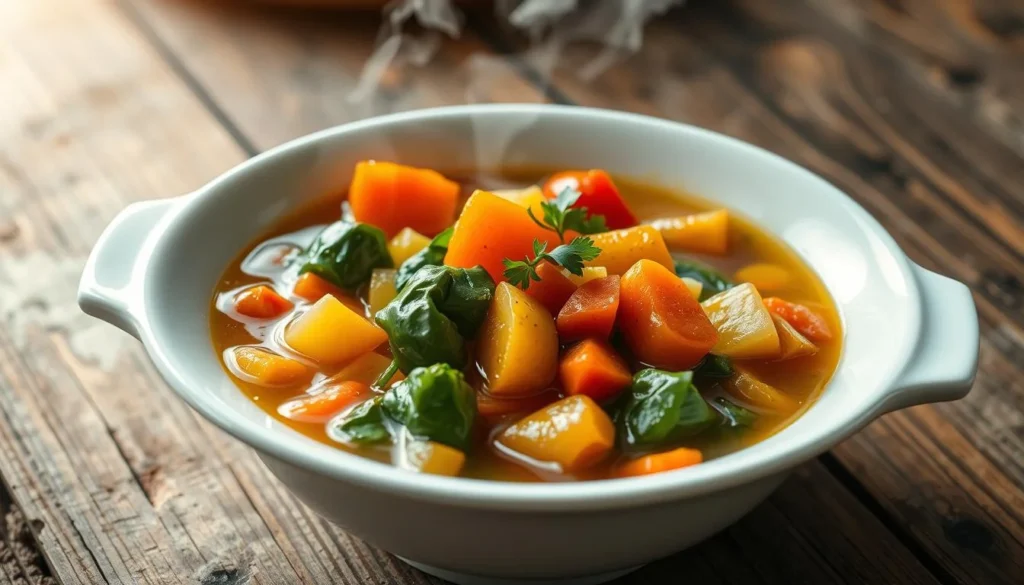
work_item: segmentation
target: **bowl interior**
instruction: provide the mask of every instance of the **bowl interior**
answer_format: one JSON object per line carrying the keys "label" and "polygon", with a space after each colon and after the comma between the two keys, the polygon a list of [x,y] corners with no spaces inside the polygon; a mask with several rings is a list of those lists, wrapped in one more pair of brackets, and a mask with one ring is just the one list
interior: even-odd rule
{"label": "bowl interior", "polygon": [[[682,473],[608,483],[601,493],[586,484],[515,486],[515,495],[533,491],[539,498],[567,493],[609,494],[630,483],[652,490],[674,487],[685,491],[730,474],[738,481],[758,468],[778,467],[814,455],[866,422],[912,352],[918,333],[920,309],[916,286],[904,255],[866,212],[819,177],[765,151],[707,131],[642,116],[555,106],[471,106],[423,111],[378,118],[322,132],[272,150],[225,174],[190,199],[164,226],[150,249],[144,284],[145,342],[159,369],[184,398],[219,425],[257,448],[338,476],[382,479],[407,474],[316,443],[273,421],[244,397],[224,374],[213,351],[208,328],[209,299],[220,274],[237,253],[284,214],[307,200],[344,189],[356,161],[370,157],[443,170],[527,165],[570,168],[597,168],[667,186],[683,188],[738,211],[786,241],[817,271],[837,303],[844,323],[844,349],[839,369],[823,395],[807,413],[783,431],[757,445]],[[427,486],[477,483],[472,480],[418,477],[419,485]]]}

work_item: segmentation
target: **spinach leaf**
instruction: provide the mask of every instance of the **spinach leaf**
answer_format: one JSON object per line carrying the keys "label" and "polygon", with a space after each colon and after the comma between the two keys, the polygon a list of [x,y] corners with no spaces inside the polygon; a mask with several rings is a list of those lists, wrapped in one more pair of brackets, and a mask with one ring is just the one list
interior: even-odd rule
{"label": "spinach leaf", "polygon": [[378,396],[360,404],[348,412],[336,425],[337,430],[350,442],[358,444],[375,444],[390,440],[391,436],[384,420],[384,416],[381,404],[383,398]]}
{"label": "spinach leaf", "polygon": [[341,220],[333,223],[323,229],[301,256],[305,261],[300,270],[300,274],[311,272],[348,291],[353,292],[367,282],[375,268],[391,268],[393,263],[387,248],[387,242],[384,232],[372,225]]}
{"label": "spinach leaf", "polygon": [[714,354],[708,354],[694,370],[695,375],[716,378],[724,378],[733,375],[734,369],[731,360],[727,357]]}
{"label": "spinach leaf", "polygon": [[475,392],[466,381],[462,373],[446,364],[435,364],[428,367],[414,369],[406,379],[388,391],[383,397],[382,406],[388,416],[406,427],[414,437],[435,441],[466,451],[470,445],[471,433],[476,414],[476,399]]}
{"label": "spinach leaf", "polygon": [[710,268],[694,262],[675,261],[675,271],[678,276],[691,278],[702,283],[703,287],[700,296],[698,300],[702,302],[714,295],[735,286],[735,284],[720,273]]}
{"label": "spinach leaf", "polygon": [[690,371],[674,373],[648,368],[637,373],[629,390],[629,398],[618,419],[620,430],[619,436],[630,447],[649,447],[667,445],[697,434],[705,430],[717,420],[717,414],[701,396],[692,382],[693,375]]}
{"label": "spinach leaf", "polygon": [[419,270],[401,291],[398,296],[376,314],[375,321],[388,335],[391,351],[400,369],[408,375],[414,368],[443,363],[462,369],[469,361],[464,341],[475,336],[486,315],[494,295],[495,285],[488,273],[481,267],[467,269],[443,266],[426,266]]}
{"label": "spinach leaf", "polygon": [[405,261],[397,270],[395,283],[397,291],[401,291],[415,273],[421,268],[432,265],[437,266],[443,263],[454,228],[449,227],[434,238],[428,246]]}
{"label": "spinach leaf", "polygon": [[723,397],[720,396],[713,399],[713,405],[723,416],[725,425],[731,428],[740,428],[752,426],[758,416],[756,413],[734,403]]}

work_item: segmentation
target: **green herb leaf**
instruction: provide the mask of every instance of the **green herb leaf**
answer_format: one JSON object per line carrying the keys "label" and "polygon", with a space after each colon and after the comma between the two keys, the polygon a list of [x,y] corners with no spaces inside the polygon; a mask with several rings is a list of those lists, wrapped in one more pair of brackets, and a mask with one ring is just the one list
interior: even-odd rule
{"label": "green herb leaf", "polygon": [[692,383],[692,371],[673,373],[650,368],[639,371],[634,377],[633,383],[628,392],[629,397],[617,421],[621,430],[619,436],[627,446],[641,448],[671,444],[704,431],[717,420],[717,414],[706,402]]}
{"label": "green herb leaf", "polygon": [[714,354],[708,354],[694,370],[695,375],[716,378],[725,378],[731,376],[735,371],[731,361],[728,357]]}
{"label": "green herb leaf", "polygon": [[385,394],[382,403],[383,410],[389,417],[405,426],[414,437],[442,443],[464,451],[468,449],[476,413],[476,397],[474,389],[466,382],[462,373],[446,364],[435,364],[428,367],[413,369],[408,377]]}
{"label": "green herb leaf", "polygon": [[570,230],[585,234],[590,234],[608,231],[604,216],[594,215],[588,218],[588,209],[584,207],[571,207],[579,200],[581,193],[575,187],[567,186],[553,200],[541,202],[540,206],[543,212],[543,220],[539,220],[534,214],[532,209],[528,208],[527,212],[531,219],[540,227],[557,233],[561,241],[565,242],[565,232]]}
{"label": "green herb leaf", "polygon": [[546,252],[546,244],[535,238],[533,246],[534,258],[528,257],[521,261],[507,259],[503,261],[505,278],[514,286],[527,290],[531,282],[541,280],[536,268],[542,261],[546,260],[565,268],[571,273],[577,275],[582,275],[583,263],[597,258],[601,250],[596,246],[591,238],[584,236],[578,236],[569,243],[560,245],[550,252]]}
{"label": "green herb leaf", "polygon": [[311,272],[348,291],[354,291],[367,282],[375,268],[391,268],[393,263],[387,248],[387,242],[384,232],[378,228],[368,224],[351,222],[342,220],[333,223],[324,228],[299,258],[305,261],[298,273]]}
{"label": "green herb leaf", "polygon": [[396,290],[400,292],[416,272],[425,266],[433,266],[442,265],[448,248],[449,243],[454,231],[454,227],[449,227],[433,238],[428,246],[405,261],[398,269],[395,282]]}
{"label": "green herb leaf", "polygon": [[700,303],[714,295],[734,287],[735,284],[720,273],[712,269],[695,262],[676,261],[675,266],[675,271],[678,277],[687,277],[701,282],[703,286],[699,299]]}
{"label": "green herb leaf", "polygon": [[384,421],[384,415],[381,404],[383,398],[378,396],[360,404],[348,412],[336,425],[338,431],[346,441],[357,444],[376,444],[390,440],[391,435]]}
{"label": "green herb leaf", "polygon": [[758,417],[758,415],[752,411],[736,404],[723,397],[719,396],[713,400],[713,406],[722,414],[725,425],[731,428],[740,428],[752,426]]}

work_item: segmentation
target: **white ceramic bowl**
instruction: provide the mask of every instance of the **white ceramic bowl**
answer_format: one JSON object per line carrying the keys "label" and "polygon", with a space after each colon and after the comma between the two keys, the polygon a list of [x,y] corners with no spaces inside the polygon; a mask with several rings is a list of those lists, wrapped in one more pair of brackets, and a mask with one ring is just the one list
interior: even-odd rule
{"label": "white ceramic bowl", "polygon": [[[979,337],[976,311],[966,286],[913,265],[879,224],[849,198],[816,175],[759,148],[705,130],[653,118],[601,110],[543,105],[492,105],[423,110],[359,121],[301,138],[245,162],[194,193],[177,198],[133,204],[116,217],[97,242],[82,276],[78,300],[83,310],[139,337],[164,378],[185,401],[222,429],[252,446],[277,477],[318,513],[364,539],[432,573],[466,584],[504,579],[567,579],[595,583],[689,546],[733,523],[769,495],[795,466],[823,452],[883,413],[911,405],[962,398],[976,373]],[[271,420],[236,389],[219,364],[208,330],[210,299],[218,277],[238,252],[282,216],[307,200],[346,186],[355,162],[368,157],[445,170],[530,165],[558,168],[595,168],[687,189],[739,211],[788,242],[821,277],[838,305],[844,326],[843,353],[837,372],[818,402],[790,427],[759,444],[693,468],[627,480],[528,485],[420,475],[364,459],[315,442]]]}

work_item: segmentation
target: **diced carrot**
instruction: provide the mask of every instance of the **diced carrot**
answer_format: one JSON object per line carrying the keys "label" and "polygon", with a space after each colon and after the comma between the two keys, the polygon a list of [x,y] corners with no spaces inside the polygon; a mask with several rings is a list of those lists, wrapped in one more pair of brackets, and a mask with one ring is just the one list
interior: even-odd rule
{"label": "diced carrot", "polygon": [[630,460],[617,466],[613,473],[614,477],[620,478],[633,477],[653,474],[687,467],[699,464],[703,461],[702,453],[698,450],[684,447],[661,453],[647,455]]}
{"label": "diced carrot", "polygon": [[291,310],[293,304],[267,285],[259,285],[239,293],[235,298],[235,310],[245,316],[260,319],[273,319]]}
{"label": "diced carrot", "polygon": [[634,355],[642,362],[653,366],[675,371],[688,369],[698,364],[717,342],[719,335],[700,305],[685,285],[672,271],[653,261],[641,260],[622,277],[619,309],[617,323]]}
{"label": "diced carrot", "polygon": [[629,368],[620,356],[606,343],[592,339],[587,339],[569,349],[560,361],[559,372],[563,388],[568,395],[584,394],[599,402],[610,398],[628,386],[633,381]]}
{"label": "diced carrot", "polygon": [[604,170],[590,170],[588,171],[568,171],[555,174],[544,184],[544,194],[549,199],[553,199],[563,190],[568,187],[577,189],[582,194],[574,206],[587,208],[589,216],[600,215],[605,217],[606,225],[611,229],[621,229],[635,226],[638,222],[635,216],[623,199],[609,175]]}
{"label": "diced carrot", "polygon": [[552,389],[524,398],[500,398],[485,392],[477,392],[477,413],[484,417],[492,417],[510,414],[536,411],[559,399],[558,392]]}
{"label": "diced carrot", "polygon": [[672,218],[659,219],[651,222],[661,233],[669,247],[687,252],[720,255],[726,254],[728,249],[728,238],[729,216],[727,210],[722,209],[716,211],[694,214]]}
{"label": "diced carrot", "polygon": [[556,265],[544,261],[537,268],[537,273],[541,281],[532,282],[526,292],[530,296],[538,300],[550,312],[552,316],[556,316],[569,298],[577,289],[577,285],[564,275]]}
{"label": "diced carrot", "polygon": [[331,365],[344,363],[371,351],[387,341],[387,333],[332,295],[326,295],[314,304],[310,309],[288,324],[284,333],[284,338],[289,347],[301,354],[321,364]]}
{"label": "diced carrot", "polygon": [[671,270],[674,269],[674,262],[660,232],[651,226],[645,225],[632,228],[590,235],[594,243],[601,250],[598,258],[584,263],[589,267],[605,267],[609,274],[623,274],[639,260],[646,259],[654,261]]}
{"label": "diced carrot", "polygon": [[833,336],[831,329],[826,320],[806,306],[786,301],[777,297],[770,297],[763,300],[768,310],[784,319],[809,340],[816,342],[826,342],[831,340]]}
{"label": "diced carrot", "polygon": [[331,294],[337,297],[344,297],[345,293],[337,286],[323,278],[311,272],[307,272],[299,276],[293,287],[293,294],[304,299],[311,302],[315,302],[325,295]]}
{"label": "diced carrot", "polygon": [[755,263],[742,268],[735,273],[735,280],[741,282],[747,282],[755,286],[760,293],[765,293],[778,290],[784,288],[789,284],[791,277],[789,271],[779,265],[767,263]]}
{"label": "diced carrot", "polygon": [[373,225],[384,231],[389,239],[405,227],[409,227],[422,234],[433,236],[444,230],[453,222],[460,191],[459,185],[433,170],[415,168],[394,163],[370,160],[357,163],[347,197],[355,220]]}
{"label": "diced carrot", "polygon": [[614,425],[608,415],[589,396],[578,395],[565,398],[516,422],[499,435],[497,442],[505,448],[539,462],[556,463],[564,472],[574,472],[594,465],[606,457],[614,445],[615,433]]}
{"label": "diced carrot", "polygon": [[248,346],[240,346],[232,349],[233,361],[237,368],[255,383],[266,386],[287,386],[307,381],[313,376],[313,370],[300,362],[290,358],[282,356],[264,348]]}
{"label": "diced carrot", "polygon": [[614,326],[620,299],[620,276],[612,275],[607,277],[590,281],[579,287],[568,299],[558,314],[556,325],[560,339],[564,342],[587,338],[608,339]]}
{"label": "diced carrot", "polygon": [[522,260],[528,256],[532,257],[534,238],[548,244],[548,251],[558,246],[560,242],[556,233],[542,228],[533,222],[522,207],[488,192],[478,190],[468,200],[456,225],[444,260],[446,265],[465,268],[481,265],[497,283],[505,281],[503,259]]}
{"label": "diced carrot", "polygon": [[278,411],[281,415],[294,421],[320,423],[325,422],[346,408],[362,400],[370,397],[373,393],[370,387],[360,382],[352,381],[346,381],[341,383],[324,386],[319,392],[288,401],[280,405]]}
{"label": "diced carrot", "polygon": [[465,462],[465,454],[457,449],[434,441],[423,441],[413,440],[405,444],[402,457],[401,466],[412,471],[447,476],[458,476]]}

